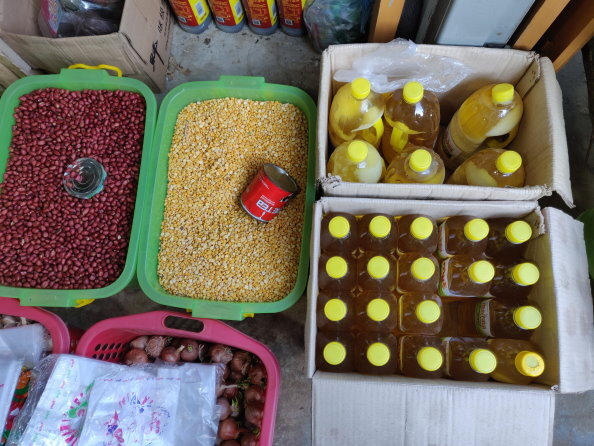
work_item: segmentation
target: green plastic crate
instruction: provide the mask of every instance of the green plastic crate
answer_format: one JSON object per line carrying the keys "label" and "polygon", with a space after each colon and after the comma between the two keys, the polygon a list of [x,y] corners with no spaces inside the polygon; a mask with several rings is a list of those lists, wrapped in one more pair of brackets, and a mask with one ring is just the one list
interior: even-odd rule
{"label": "green plastic crate", "polygon": [[156,98],[147,85],[137,80],[128,78],[110,76],[106,70],[88,70],[62,69],[60,74],[31,76],[20,79],[9,86],[0,99],[0,178],[3,178],[9,156],[9,149],[12,138],[12,128],[14,124],[14,109],[20,104],[19,97],[35,90],[53,87],[75,91],[88,89],[95,90],[122,90],[136,92],[144,97],[146,104],[146,120],[140,171],[131,234],[125,266],[121,275],[115,282],[103,288],[84,290],[54,290],[19,288],[0,285],[0,296],[18,298],[22,305],[57,307],[78,307],[89,303],[96,299],[110,297],[121,291],[135,279],[142,210],[144,200],[153,135],[157,112]]}
{"label": "green plastic crate", "polygon": [[[271,313],[283,311],[293,305],[301,296],[305,290],[309,269],[309,244],[311,228],[312,207],[315,193],[314,186],[316,120],[316,106],[312,99],[303,91],[295,87],[266,83],[262,77],[223,76],[217,81],[205,81],[185,83],[171,90],[161,105],[155,133],[151,186],[145,209],[142,239],[139,251],[138,277],[140,286],[147,296],[158,303],[191,311],[193,316],[230,320],[240,320],[249,315],[257,313]],[[308,122],[308,167],[303,232],[298,273],[294,289],[284,298],[275,302],[258,303],[238,302],[223,302],[177,296],[167,293],[158,282],[157,267],[161,228],[168,180],[168,154],[178,114],[184,107],[193,102],[228,97],[266,101],[277,101],[296,105],[305,115]]]}

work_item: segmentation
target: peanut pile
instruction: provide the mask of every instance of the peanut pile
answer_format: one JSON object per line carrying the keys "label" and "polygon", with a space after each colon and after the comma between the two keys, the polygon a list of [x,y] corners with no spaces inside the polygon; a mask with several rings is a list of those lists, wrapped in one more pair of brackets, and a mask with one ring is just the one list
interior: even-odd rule
{"label": "peanut pile", "polygon": [[[255,302],[276,301],[286,296],[294,286],[297,275],[301,243],[307,169],[307,120],[299,109],[290,104],[228,98],[192,103],[179,113],[169,154],[168,183],[158,260],[158,275],[161,286],[171,294],[209,300]],[[239,197],[263,164],[269,162],[281,166],[298,182],[302,192],[289,203],[272,222],[265,224],[254,219],[241,208]]]}

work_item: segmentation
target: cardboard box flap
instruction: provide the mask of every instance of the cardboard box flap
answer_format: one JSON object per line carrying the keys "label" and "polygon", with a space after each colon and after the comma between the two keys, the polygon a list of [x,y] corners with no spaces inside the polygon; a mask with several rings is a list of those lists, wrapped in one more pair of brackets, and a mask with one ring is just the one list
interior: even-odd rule
{"label": "cardboard box flap", "polygon": [[364,381],[357,375],[316,372],[313,381],[312,392],[313,442],[314,446],[372,445],[417,446],[421,445],[462,446],[490,445],[522,446],[551,445],[553,440],[554,402],[554,393],[546,388],[517,386],[492,383],[480,384],[422,380],[396,376],[386,377],[366,376]]}
{"label": "cardboard box flap", "polygon": [[554,208],[547,208],[543,210],[545,222],[549,235],[552,264],[555,275],[552,280],[555,295],[562,295],[564,299],[555,301],[557,317],[559,366],[559,391],[563,393],[588,391],[594,388],[594,329],[592,300],[583,232],[583,224]]}

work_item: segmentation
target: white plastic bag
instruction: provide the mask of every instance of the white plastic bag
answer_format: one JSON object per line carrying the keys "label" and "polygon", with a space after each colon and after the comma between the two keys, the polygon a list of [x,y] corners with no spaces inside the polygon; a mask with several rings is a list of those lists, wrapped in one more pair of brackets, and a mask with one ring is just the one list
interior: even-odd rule
{"label": "white plastic bag", "polygon": [[0,428],[4,429],[4,428],[12,400],[14,396],[17,384],[23,365],[23,360],[12,357],[4,356],[0,356]]}
{"label": "white plastic bag", "polygon": [[370,81],[374,92],[381,93],[388,93],[403,87],[408,81],[417,81],[423,84],[425,89],[438,93],[448,91],[472,73],[472,69],[462,62],[454,58],[427,54],[418,52],[416,44],[408,40],[396,39],[354,60],[350,69],[337,70],[333,79],[339,82],[350,82],[359,77],[364,77]]}
{"label": "white plastic bag", "polygon": [[38,323],[11,328],[0,329],[0,355],[5,355],[23,359],[25,367],[33,368],[39,361],[43,353],[51,349],[49,342],[51,338],[42,325]]}

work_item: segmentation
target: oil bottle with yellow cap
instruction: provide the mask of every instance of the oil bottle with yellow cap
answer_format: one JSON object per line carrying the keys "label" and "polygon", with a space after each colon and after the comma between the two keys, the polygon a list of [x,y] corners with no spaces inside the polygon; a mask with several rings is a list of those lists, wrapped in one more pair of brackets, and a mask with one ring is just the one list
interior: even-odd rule
{"label": "oil bottle with yellow cap", "polygon": [[433,149],[439,132],[440,114],[439,102],[435,94],[424,89],[422,84],[415,81],[405,83],[404,87],[393,92],[387,100],[384,115],[386,122],[386,133],[389,133],[389,144],[382,142],[382,149],[384,157],[390,162],[396,154],[400,152],[408,145],[418,146]]}
{"label": "oil bottle with yellow cap", "polygon": [[443,372],[444,358],[440,338],[434,336],[412,335],[406,335],[399,338],[399,345],[400,357],[399,365],[401,373],[405,376],[423,378],[440,378]]}
{"label": "oil bottle with yellow cap", "polygon": [[515,384],[529,384],[543,374],[545,370],[545,360],[537,347],[529,341],[509,339],[489,339],[488,343],[491,349],[495,354],[497,358],[497,366],[490,376],[495,380],[506,383]]}
{"label": "oil bottle with yellow cap", "polygon": [[497,299],[482,299],[476,302],[476,300],[458,303],[458,333],[462,336],[519,339],[529,339],[542,322],[542,314],[535,304],[528,302],[517,304],[502,302]]}
{"label": "oil bottle with yellow cap", "polygon": [[519,260],[510,260],[502,262],[494,262],[495,269],[495,273],[490,290],[489,295],[500,299],[515,302],[519,302],[528,297],[534,285],[539,281],[540,275],[540,270],[535,263]]}
{"label": "oil bottle with yellow cap", "polygon": [[407,253],[398,257],[397,264],[396,288],[399,293],[416,292],[433,294],[437,292],[439,277],[439,265],[436,258],[431,254],[423,255],[415,253]]}
{"label": "oil bottle with yellow cap", "polygon": [[354,260],[346,256],[321,254],[319,259],[318,272],[318,286],[321,291],[338,291],[353,292],[356,288],[357,284],[356,265]]}
{"label": "oil bottle with yellow cap", "polygon": [[494,372],[497,366],[497,359],[486,340],[477,338],[451,337],[443,338],[443,349],[445,356],[444,376],[457,380],[480,382],[489,380],[490,374]]}
{"label": "oil bottle with yellow cap", "polygon": [[333,99],[330,109],[328,127],[330,139],[333,146],[337,147],[343,143],[357,139],[364,139],[375,147],[379,146],[383,132],[383,125],[382,118],[385,103],[384,96],[372,91],[370,82],[364,78],[358,78],[344,85],[338,90]]}
{"label": "oil bottle with yellow cap", "polygon": [[443,297],[458,298],[480,297],[488,295],[492,280],[495,273],[495,269],[491,262],[484,260],[476,260],[470,256],[462,255],[456,255],[441,262],[441,274],[439,283],[438,294]]}
{"label": "oil bottle with yellow cap", "polygon": [[[486,85],[476,91],[464,101],[453,117],[437,143],[437,151],[448,168],[454,170],[474,153],[489,137],[497,137],[510,134],[519,123],[523,113],[523,101],[512,85],[508,83]],[[512,141],[507,137],[508,142]]]}
{"label": "oil bottle with yellow cap", "polygon": [[355,320],[354,314],[353,297],[350,293],[342,291],[338,291],[331,293],[322,291],[318,294],[317,301],[316,321],[318,330],[322,331],[333,332],[347,331],[351,330]]}
{"label": "oil bottle with yellow cap", "polygon": [[492,219],[488,219],[489,229],[489,233],[487,247],[485,253],[488,257],[502,259],[506,258],[517,259],[523,256],[527,246],[527,242],[531,239],[533,234],[532,227],[525,221],[512,218],[496,218]]}
{"label": "oil bottle with yellow cap", "polygon": [[445,177],[445,170],[443,162],[437,153],[430,149],[417,146],[407,146],[407,148],[400,152],[393,158],[388,167],[385,177],[385,183],[412,183],[435,184],[443,184]]}
{"label": "oil bottle with yellow cap", "polygon": [[371,251],[365,251],[357,261],[358,275],[358,288],[363,291],[367,290],[372,291],[394,291],[396,279],[396,266],[391,256],[378,254]]}
{"label": "oil bottle with yellow cap", "polygon": [[485,220],[466,215],[461,215],[448,218],[439,226],[438,243],[438,257],[445,258],[455,255],[462,254],[473,257],[478,257],[484,254],[487,246],[489,231],[489,225]]}
{"label": "oil bottle with yellow cap", "polygon": [[319,370],[331,372],[350,372],[354,370],[354,340],[353,335],[349,332],[328,332],[320,331],[317,333],[316,346],[316,366]]}
{"label": "oil bottle with yellow cap", "polygon": [[340,176],[341,180],[346,182],[369,183],[377,183],[385,176],[385,162],[375,147],[363,140],[356,139],[341,144],[334,150],[330,156],[326,171],[331,175]]}
{"label": "oil bottle with yellow cap", "polygon": [[354,319],[355,319],[353,327],[360,332],[367,333],[392,333],[397,328],[398,322],[398,301],[396,297],[393,293],[385,291],[374,292],[372,291],[364,291],[354,300],[355,314]]}
{"label": "oil bottle with yellow cap", "polygon": [[434,219],[426,215],[418,214],[408,214],[400,217],[397,221],[397,238],[396,249],[398,256],[407,253],[434,254],[437,248],[438,234],[437,227]]}
{"label": "oil bottle with yellow cap", "polygon": [[394,334],[412,334],[435,335],[441,332],[444,319],[444,314],[442,310],[442,302],[439,296],[434,294],[412,293],[405,293],[398,297],[398,326]]}
{"label": "oil bottle with yellow cap", "polygon": [[358,221],[359,245],[361,252],[372,252],[378,254],[391,255],[395,248],[395,243],[397,235],[395,222],[392,216],[386,214],[374,213],[363,215]]}
{"label": "oil bottle with yellow cap", "polygon": [[360,373],[377,375],[388,374],[396,374],[398,371],[398,341],[395,335],[383,333],[361,333],[355,338],[354,357],[355,370]]}
{"label": "oil bottle with yellow cap", "polygon": [[523,187],[525,184],[525,171],[521,155],[517,151],[492,148],[479,151],[474,154],[462,163],[447,180],[448,184],[468,185],[490,187]]}
{"label": "oil bottle with yellow cap", "polygon": [[321,225],[320,244],[321,251],[328,254],[334,254],[346,256],[351,256],[357,251],[358,245],[358,230],[356,217],[348,213],[337,212],[324,215]]}

